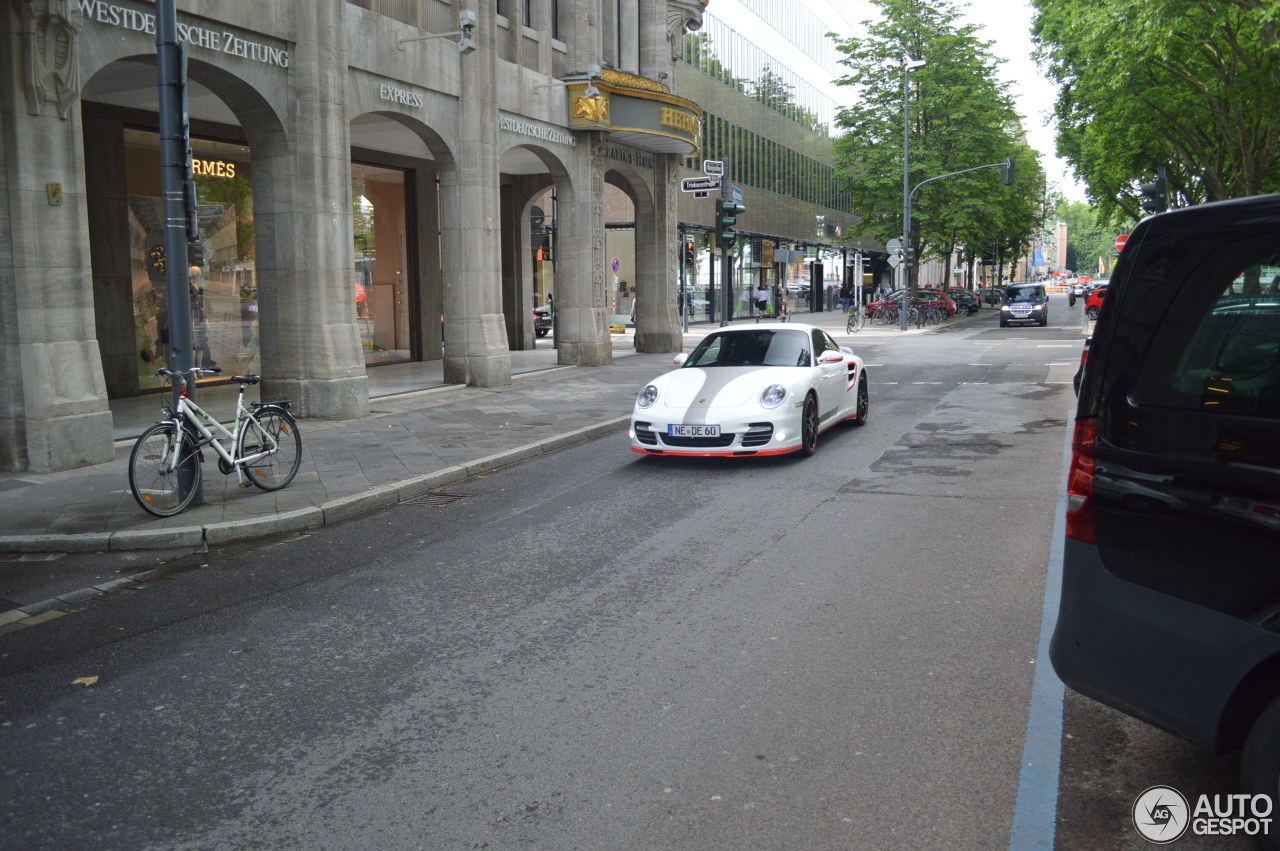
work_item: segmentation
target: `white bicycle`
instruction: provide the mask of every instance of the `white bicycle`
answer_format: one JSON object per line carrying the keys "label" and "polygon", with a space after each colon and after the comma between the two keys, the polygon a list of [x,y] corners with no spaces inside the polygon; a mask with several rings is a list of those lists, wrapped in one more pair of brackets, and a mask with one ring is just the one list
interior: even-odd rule
{"label": "white bicycle", "polygon": [[[156,375],[181,384],[177,410],[165,404],[163,420],[148,428],[138,439],[131,452],[128,471],[131,493],[142,508],[154,516],[167,517],[183,512],[197,493],[202,476],[203,446],[210,446],[218,456],[218,468],[225,476],[235,472],[240,487],[254,486],[270,492],[285,488],[294,478],[301,463],[302,443],[296,421],[288,410],[290,401],[244,404],[245,388],[260,382],[260,375],[231,376],[240,385],[233,428],[229,430],[196,404],[188,395],[186,376],[219,374],[222,369],[195,367],[180,371],[161,369]],[[185,488],[179,484],[180,474],[189,481]]]}

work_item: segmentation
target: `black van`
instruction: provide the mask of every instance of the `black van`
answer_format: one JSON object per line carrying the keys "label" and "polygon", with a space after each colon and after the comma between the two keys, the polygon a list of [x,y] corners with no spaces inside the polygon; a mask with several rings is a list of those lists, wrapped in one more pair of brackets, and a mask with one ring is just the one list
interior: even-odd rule
{"label": "black van", "polygon": [[[1280,194],[1201,205],[1148,218],[1135,227],[1121,254],[1083,368],[1073,439],[1062,596],[1051,652],[1052,666],[1070,688],[1216,752],[1242,748],[1242,791],[1276,796],[1280,783]],[[1280,831],[1274,831],[1268,847],[1280,847]]]}
{"label": "black van", "polygon": [[1000,308],[1000,327],[1006,327],[1015,323],[1033,323],[1045,327],[1048,321],[1048,295],[1044,284],[1011,284],[1006,288],[1004,298]]}

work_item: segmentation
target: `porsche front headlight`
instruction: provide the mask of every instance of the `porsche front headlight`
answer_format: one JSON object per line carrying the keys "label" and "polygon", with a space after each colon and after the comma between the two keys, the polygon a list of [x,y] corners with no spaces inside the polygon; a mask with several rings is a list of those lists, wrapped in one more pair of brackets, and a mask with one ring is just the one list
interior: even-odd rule
{"label": "porsche front headlight", "polygon": [[760,401],[762,407],[769,409],[773,409],[782,404],[786,397],[787,391],[783,385],[777,384],[772,384],[761,394]]}
{"label": "porsche front headlight", "polygon": [[648,384],[639,393],[637,399],[637,405],[642,408],[647,408],[653,405],[657,400],[659,393],[658,388],[652,384]]}

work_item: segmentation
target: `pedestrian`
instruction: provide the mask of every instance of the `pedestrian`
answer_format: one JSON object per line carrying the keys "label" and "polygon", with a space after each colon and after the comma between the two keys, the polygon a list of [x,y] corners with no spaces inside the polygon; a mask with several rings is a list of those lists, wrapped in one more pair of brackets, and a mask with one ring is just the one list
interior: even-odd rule
{"label": "pedestrian", "polygon": [[849,310],[849,306],[852,299],[852,289],[850,283],[847,281],[841,285],[839,292],[839,299],[842,312],[847,314]]}
{"label": "pedestrian", "polygon": [[201,285],[202,267],[191,265],[188,272],[189,288],[189,304],[192,315],[192,326],[193,340],[192,355],[193,365],[208,368],[212,368],[216,366],[209,347],[207,318],[204,299],[204,290]]}
{"label": "pedestrian", "polygon": [[638,348],[638,327],[636,326],[638,297],[632,299],[630,314],[630,320],[633,330],[633,348]]}
{"label": "pedestrian", "polygon": [[766,284],[762,281],[758,285],[755,295],[755,300],[757,311],[757,321],[766,318],[767,311],[770,300],[770,294]]}

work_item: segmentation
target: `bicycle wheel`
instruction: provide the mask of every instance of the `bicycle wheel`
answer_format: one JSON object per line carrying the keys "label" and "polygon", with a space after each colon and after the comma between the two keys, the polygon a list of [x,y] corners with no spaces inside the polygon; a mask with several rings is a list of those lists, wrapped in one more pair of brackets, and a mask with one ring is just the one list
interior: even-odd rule
{"label": "bicycle wheel", "polygon": [[866,319],[865,312],[861,307],[855,307],[850,314],[849,326],[847,330],[853,333],[857,333],[864,329]]}
{"label": "bicycle wheel", "polygon": [[290,414],[279,408],[260,408],[244,423],[237,441],[236,457],[240,458],[268,451],[266,455],[243,466],[249,481],[259,488],[268,491],[283,489],[293,480],[300,466],[302,445],[296,422]]}
{"label": "bicycle wheel", "polygon": [[[130,489],[135,499],[143,509],[154,516],[167,517],[178,514],[188,506],[198,491],[202,473],[198,453],[192,449],[190,441],[184,439],[177,466],[170,466],[174,442],[179,436],[172,422],[162,422],[148,428],[137,440],[130,455],[128,474]],[[184,495],[179,486],[179,470],[190,474],[190,486]]]}

